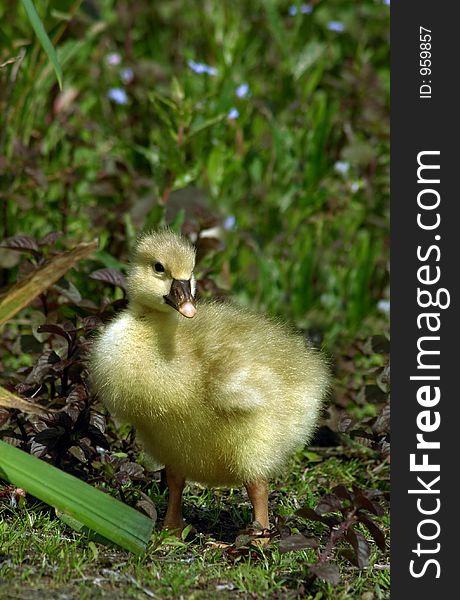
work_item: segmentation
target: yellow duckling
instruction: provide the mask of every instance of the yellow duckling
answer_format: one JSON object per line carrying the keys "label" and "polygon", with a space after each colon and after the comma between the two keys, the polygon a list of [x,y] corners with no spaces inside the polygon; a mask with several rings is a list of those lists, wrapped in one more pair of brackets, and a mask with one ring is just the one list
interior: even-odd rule
{"label": "yellow duckling", "polygon": [[268,479],[279,472],[296,449],[308,441],[314,430],[328,385],[328,370],[320,352],[305,347],[302,337],[284,325],[230,304],[195,301],[195,250],[188,240],[167,229],[143,236],[137,244],[127,279],[130,306],[110,324],[95,342],[90,361],[93,387],[109,411],[120,420],[131,423],[148,454],[165,466],[170,498],[164,524],[166,528],[183,530],[182,493],[186,479],[212,486],[245,486],[253,507],[254,518],[264,528],[268,528]]}

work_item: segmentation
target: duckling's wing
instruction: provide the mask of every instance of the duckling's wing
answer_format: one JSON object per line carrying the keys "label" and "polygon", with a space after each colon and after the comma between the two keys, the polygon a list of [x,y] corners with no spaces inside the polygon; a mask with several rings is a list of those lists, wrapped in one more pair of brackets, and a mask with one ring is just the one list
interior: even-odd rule
{"label": "duckling's wing", "polygon": [[253,364],[246,366],[235,364],[233,369],[228,362],[224,373],[222,369],[216,375],[210,386],[209,400],[218,409],[232,412],[236,411],[255,412],[265,407],[273,394],[273,387],[275,374],[263,365]]}
{"label": "duckling's wing", "polygon": [[316,375],[315,365],[322,366],[313,356],[309,356],[300,335],[295,335],[282,325],[243,309],[228,305],[205,304],[198,307],[199,318],[194,325],[195,329],[195,342],[201,356],[205,357],[203,361],[206,374],[206,401],[218,410],[239,411],[256,413],[269,407],[274,410],[278,409],[280,404],[293,403],[305,396],[304,387],[310,394],[309,388],[315,385]]}

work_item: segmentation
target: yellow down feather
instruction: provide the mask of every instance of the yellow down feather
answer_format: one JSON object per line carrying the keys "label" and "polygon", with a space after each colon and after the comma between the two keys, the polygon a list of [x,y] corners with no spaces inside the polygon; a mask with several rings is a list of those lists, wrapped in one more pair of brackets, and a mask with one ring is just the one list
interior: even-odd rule
{"label": "yellow down feather", "polygon": [[[323,400],[327,392],[329,376],[325,360],[319,352],[305,346],[302,336],[293,332],[285,325],[231,304],[198,301],[195,318],[187,319],[164,301],[174,279],[191,280],[194,293],[194,249],[187,240],[169,231],[161,231],[142,237],[133,258],[128,278],[129,307],[111,322],[95,342],[90,359],[93,388],[109,411],[118,419],[132,424],[147,452],[159,463],[169,465],[188,479],[208,485],[237,485],[271,477],[281,470],[296,448],[309,441],[315,429]],[[162,274],[154,271],[157,262],[164,266]]]}

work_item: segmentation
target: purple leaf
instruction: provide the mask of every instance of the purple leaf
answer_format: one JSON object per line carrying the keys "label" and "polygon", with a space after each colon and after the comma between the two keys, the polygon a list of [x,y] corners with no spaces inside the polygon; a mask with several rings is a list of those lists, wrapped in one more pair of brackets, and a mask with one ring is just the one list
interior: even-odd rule
{"label": "purple leaf", "polygon": [[98,429],[101,433],[105,432],[106,425],[106,421],[104,415],[100,414],[101,413],[92,412],[90,418],[90,424]]}
{"label": "purple leaf", "polygon": [[370,549],[367,541],[362,534],[350,527],[344,534],[345,539],[352,545],[355,552],[356,563],[359,568],[363,568],[368,566],[369,564]]}
{"label": "purple leaf", "polygon": [[34,456],[38,457],[39,458],[43,457],[47,452],[47,448],[45,445],[37,443],[33,438],[32,440],[30,449],[30,453]]}
{"label": "purple leaf", "polygon": [[12,250],[31,252],[34,254],[38,254],[40,253],[38,245],[36,240],[30,236],[24,235],[18,235],[7,238],[1,242],[0,246]]}
{"label": "purple leaf", "polygon": [[386,549],[385,537],[384,534],[374,521],[369,517],[358,511],[358,521],[362,523],[366,527],[373,538],[378,547],[383,551],[387,550]]}
{"label": "purple leaf", "polygon": [[66,434],[66,430],[62,427],[49,427],[37,433],[34,437],[34,442],[37,444],[42,445],[46,447],[47,451],[53,450],[56,446],[62,436]]}
{"label": "purple leaf", "polygon": [[368,494],[364,492],[358,488],[354,486],[354,494],[353,502],[356,507],[366,510],[378,516],[383,516],[384,512],[383,508],[376,502],[369,499]]}
{"label": "purple leaf", "polygon": [[100,318],[96,316],[88,316],[84,318],[82,323],[85,330],[85,332],[91,331],[98,328],[102,325],[102,322]]}
{"label": "purple leaf", "polygon": [[47,245],[51,246],[55,244],[58,238],[62,236],[62,232],[52,231],[51,231],[41,239],[38,242],[38,246],[45,246]]}
{"label": "purple leaf", "polygon": [[91,451],[83,444],[77,443],[69,448],[69,453],[80,461],[84,463],[91,458]]}
{"label": "purple leaf", "polygon": [[57,290],[60,294],[64,296],[74,304],[78,304],[82,300],[81,295],[79,291],[74,284],[63,277],[58,282],[53,285],[53,289]]}
{"label": "purple leaf", "polygon": [[37,328],[37,333],[52,333],[60,336],[65,338],[69,345],[72,341],[70,334],[62,327],[58,325],[52,324],[43,324]]}
{"label": "purple leaf", "polygon": [[348,431],[353,425],[353,420],[346,414],[344,414],[340,419],[339,424],[338,422],[337,430],[342,433],[344,433]]}
{"label": "purple leaf", "polygon": [[121,288],[126,290],[126,281],[124,275],[120,272],[114,269],[110,268],[103,268],[95,271],[89,276],[93,279],[99,280]]}
{"label": "purple leaf", "polygon": [[86,429],[85,434],[91,441],[94,447],[98,446],[105,449],[109,449],[109,444],[102,432],[95,426],[91,424],[89,424]]}
{"label": "purple leaf", "polygon": [[84,407],[79,413],[76,420],[74,425],[74,429],[76,432],[85,433],[87,432],[87,428],[89,424],[90,420],[90,411],[89,407]]}
{"label": "purple leaf", "polygon": [[143,498],[136,503],[137,508],[139,508],[145,512],[153,521],[157,521],[157,512],[154,504],[150,498],[143,493]]}
{"label": "purple leaf", "polygon": [[333,512],[343,509],[343,504],[340,498],[332,494],[326,494],[322,496],[315,510],[318,514],[322,515],[326,513]]}
{"label": "purple leaf", "polygon": [[56,373],[57,375],[61,375],[65,369],[66,369],[76,362],[71,358],[69,359],[63,359],[54,365],[53,365],[52,369],[53,373]]}
{"label": "purple leaf", "polygon": [[373,432],[377,434],[390,433],[390,402],[388,402],[381,411],[372,427]]}
{"label": "purple leaf", "polygon": [[42,417],[41,420],[51,426],[60,427],[66,430],[71,430],[73,425],[72,419],[69,415],[64,412],[58,412],[45,417]]}
{"label": "purple leaf", "polygon": [[116,472],[115,478],[120,484],[125,484],[129,483],[131,479],[137,479],[142,478],[144,470],[142,466],[136,463],[128,462],[124,462],[121,466],[117,473]]}
{"label": "purple leaf", "polygon": [[340,485],[334,487],[332,491],[333,493],[334,494],[340,498],[347,500],[352,500],[352,497],[350,493],[346,488],[344,485],[340,484]]}
{"label": "purple leaf", "polygon": [[85,402],[87,399],[88,394],[85,388],[82,384],[77,384],[72,387],[70,392],[67,397],[66,402],[67,404]]}
{"label": "purple leaf", "polygon": [[51,371],[53,366],[60,361],[60,357],[52,350],[47,350],[42,353],[38,360],[33,369],[26,378],[25,383],[30,384],[32,383],[41,384],[43,380]]}
{"label": "purple leaf", "polygon": [[340,581],[340,575],[338,567],[334,564],[329,562],[322,562],[313,565],[309,565],[309,570],[312,574],[334,586],[338,585]]}
{"label": "purple leaf", "polygon": [[309,548],[318,548],[318,543],[316,539],[311,537],[309,539],[300,533],[291,535],[281,540],[279,544],[279,551],[282,553],[293,551],[303,550]]}
{"label": "purple leaf", "polygon": [[308,507],[300,508],[296,512],[297,515],[310,520],[321,522],[331,527],[338,524],[340,521],[338,518],[332,515],[320,515],[314,510]]}

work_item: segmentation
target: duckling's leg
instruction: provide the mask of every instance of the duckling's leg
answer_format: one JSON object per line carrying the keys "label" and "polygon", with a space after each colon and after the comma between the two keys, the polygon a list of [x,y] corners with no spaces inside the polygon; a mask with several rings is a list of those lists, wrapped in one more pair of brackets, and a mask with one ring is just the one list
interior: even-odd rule
{"label": "duckling's leg", "polygon": [[256,481],[245,484],[248,495],[253,507],[253,520],[259,522],[263,529],[269,529],[268,510],[268,485],[267,481]]}
{"label": "duckling's leg", "polygon": [[168,487],[169,489],[169,495],[167,511],[164,521],[164,528],[172,530],[178,530],[179,535],[182,531],[185,524],[182,515],[182,494],[185,484],[185,478],[175,473],[170,467],[166,466],[165,468]]}

